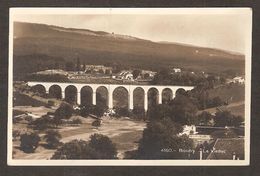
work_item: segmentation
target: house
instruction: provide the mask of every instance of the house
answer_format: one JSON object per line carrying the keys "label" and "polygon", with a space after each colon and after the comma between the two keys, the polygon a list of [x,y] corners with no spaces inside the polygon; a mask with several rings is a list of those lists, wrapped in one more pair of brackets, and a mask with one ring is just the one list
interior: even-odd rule
{"label": "house", "polygon": [[125,80],[129,80],[133,81],[134,79],[133,80],[133,75],[131,71],[122,71],[122,73],[121,71],[117,77],[118,79]]}
{"label": "house", "polygon": [[181,69],[179,68],[174,68],[171,70],[175,73],[180,73],[181,71]]}
{"label": "house", "polygon": [[151,77],[153,76],[157,73],[156,72],[148,70],[141,70],[141,74],[144,75],[144,74],[148,74],[150,78]]}
{"label": "house", "polygon": [[179,132],[179,135],[185,135],[183,134],[187,135],[190,135],[197,134],[196,127],[195,125],[187,126],[189,125],[185,125],[183,126],[183,130],[180,134]]}
{"label": "house", "polygon": [[234,78],[233,79],[235,83],[245,84],[243,83],[245,83],[245,79],[242,77],[238,76]]}
{"label": "house", "polygon": [[244,84],[245,83],[245,79],[244,78],[240,76],[237,76],[232,79],[227,80],[227,83],[235,83]]}
{"label": "house", "polygon": [[103,65],[85,65],[85,73],[99,73],[108,74],[112,74],[112,69],[113,71],[112,67],[108,67]]}
{"label": "house", "polygon": [[148,70],[141,70],[141,72],[139,76],[138,75],[137,79],[152,79],[155,75],[157,72],[152,71]]}

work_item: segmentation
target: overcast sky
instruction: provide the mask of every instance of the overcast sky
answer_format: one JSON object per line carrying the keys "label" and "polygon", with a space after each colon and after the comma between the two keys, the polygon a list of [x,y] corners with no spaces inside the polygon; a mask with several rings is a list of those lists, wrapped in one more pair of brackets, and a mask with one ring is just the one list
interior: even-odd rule
{"label": "overcast sky", "polygon": [[26,15],[21,14],[14,16],[14,21],[18,21],[27,22],[49,24],[63,27],[87,29],[99,31],[113,32],[117,34],[124,34],[154,41],[164,41],[181,43],[214,48],[217,48],[236,52],[245,53],[245,47],[246,33],[245,26],[247,26],[249,22],[248,17],[244,14],[215,14],[205,15],[195,14],[189,15],[183,14],[161,15],[144,15],[142,14],[138,15],[134,14],[130,15],[73,15],[41,15],[37,14],[31,15]]}

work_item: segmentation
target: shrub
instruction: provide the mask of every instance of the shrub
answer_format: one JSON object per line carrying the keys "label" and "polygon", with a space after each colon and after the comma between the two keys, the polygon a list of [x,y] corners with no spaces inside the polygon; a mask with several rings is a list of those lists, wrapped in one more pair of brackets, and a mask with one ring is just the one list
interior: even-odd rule
{"label": "shrub", "polygon": [[34,119],[30,116],[26,116],[25,115],[24,120],[28,121],[28,123],[31,123],[33,120]]}
{"label": "shrub", "polygon": [[47,134],[44,136],[45,141],[46,140],[48,147],[53,149],[58,147],[60,144],[60,142],[61,136],[59,132],[55,130],[49,130],[45,133]]}
{"label": "shrub", "polygon": [[[187,158],[188,156],[184,153],[179,152],[179,149],[192,149],[193,147],[193,141],[186,136],[187,135],[179,136],[178,135],[183,129],[181,125],[173,122],[170,118],[166,118],[159,121],[150,121],[147,126],[147,127],[143,132],[143,136],[140,142],[136,157],[139,159],[178,159]],[[168,153],[167,150],[171,150]]]}
{"label": "shrub", "polygon": [[98,127],[101,126],[101,121],[102,120],[98,119],[92,122],[92,126]]}
{"label": "shrub", "polygon": [[77,119],[73,119],[71,123],[72,124],[82,124],[82,120],[78,118]]}
{"label": "shrub", "polygon": [[145,119],[145,112],[144,108],[140,107],[134,107],[133,112],[132,110],[132,115],[134,118],[141,119]]}
{"label": "shrub", "polygon": [[87,117],[89,115],[89,111],[87,107],[82,105],[78,106],[80,107],[80,109],[78,113],[76,113],[83,117]]}
{"label": "shrub", "polygon": [[215,120],[215,126],[221,127],[230,126],[238,127],[244,120],[241,116],[237,116],[233,115],[230,111],[217,111],[215,115],[214,122]]}
{"label": "shrub", "polygon": [[13,117],[13,122],[14,124],[19,122],[23,120],[22,119],[21,117]]}
{"label": "shrub", "polygon": [[52,121],[50,116],[46,115],[43,115],[43,116],[31,122],[30,125],[33,125],[33,129],[38,130],[43,130],[47,129],[50,125]]}
{"label": "shrub", "polygon": [[18,136],[19,138],[21,133],[19,130],[14,130],[12,134],[13,138],[13,140],[17,140]]}
{"label": "shrub", "polygon": [[72,115],[74,110],[72,106],[68,103],[64,103],[64,101],[60,106],[55,112],[54,115],[55,113],[55,117],[59,117],[61,119],[69,119]]}
{"label": "shrub", "polygon": [[33,132],[29,132],[22,134],[20,137],[20,142],[21,142],[20,146],[21,150],[22,150],[27,153],[33,153],[36,149],[38,146],[40,139],[39,135],[37,133]]}
{"label": "shrub", "polygon": [[116,159],[117,151],[115,146],[112,142],[107,136],[100,134],[94,134],[90,136],[90,139],[89,146],[96,150],[102,156],[99,156],[103,159]]}
{"label": "shrub", "polygon": [[13,110],[13,116],[15,116],[24,114],[26,113],[20,110]]}
{"label": "shrub", "polygon": [[118,117],[129,117],[131,114],[129,110],[127,109],[129,108],[123,107],[116,107],[115,110],[115,114],[116,112],[115,116]]}
{"label": "shrub", "polygon": [[74,140],[64,144],[58,149],[57,150],[51,158],[52,159],[66,159],[64,160],[73,159],[97,159],[96,155],[97,156],[99,155],[93,148],[89,147],[88,143],[86,141],[80,140]]}
{"label": "shrub", "polygon": [[100,117],[104,115],[104,113],[107,109],[107,107],[105,106],[99,105],[101,106],[93,105],[93,108],[91,113],[92,113],[98,117]]}
{"label": "shrub", "polygon": [[57,150],[51,158],[52,159],[116,159],[116,156],[117,152],[115,146],[107,136],[99,135],[100,134],[95,134],[90,137],[91,139],[89,143],[85,141],[81,140],[74,140],[64,144],[58,149]]}
{"label": "shrub", "polygon": [[210,112],[204,111],[198,115],[198,123],[199,125],[212,126],[214,125],[214,116],[209,113]]}
{"label": "shrub", "polygon": [[107,107],[102,105],[98,106],[96,105],[92,105],[82,106],[81,104],[80,108],[80,112],[79,114],[83,117],[85,117],[89,115],[90,114],[97,115],[95,116],[99,117],[103,116],[104,113],[107,109]]}

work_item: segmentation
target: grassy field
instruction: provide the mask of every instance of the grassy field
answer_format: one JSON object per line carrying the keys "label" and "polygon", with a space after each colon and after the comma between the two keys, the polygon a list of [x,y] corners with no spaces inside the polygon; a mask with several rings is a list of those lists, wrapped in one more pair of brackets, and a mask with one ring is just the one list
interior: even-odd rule
{"label": "grassy field", "polygon": [[[91,118],[88,118],[84,120],[82,125],[70,127],[71,126],[61,126],[58,130],[62,137],[61,141],[65,143],[75,139],[80,139],[88,141],[90,136],[95,133],[106,135],[115,143],[118,150],[118,157],[122,160],[125,151],[133,150],[137,148],[138,144],[137,142],[141,139],[143,130],[146,126],[146,122],[134,121],[122,118],[118,119],[104,119],[101,127],[96,128],[90,124],[95,120]],[[41,159],[45,160],[50,158],[54,154],[55,150],[46,149],[44,146],[46,145],[44,141],[41,141],[39,146],[34,153],[25,153],[19,149],[20,142],[17,140],[13,142],[14,158],[17,159]],[[13,129],[23,131],[29,130],[26,124],[15,123],[13,126]],[[42,136],[45,134],[42,132],[38,135]]]}
{"label": "grassy field", "polygon": [[[226,110],[231,112],[232,114],[237,115],[244,117],[245,117],[245,106],[244,101],[239,101],[241,102],[235,102],[230,104],[226,106],[224,106],[218,107],[222,110]],[[215,108],[210,108],[203,110],[197,112],[197,114],[199,114],[203,112],[204,111],[206,111],[212,114],[216,113],[218,110],[218,109],[214,107]]]}
{"label": "grassy field", "polygon": [[[231,111],[233,113],[231,114],[239,115],[243,117],[245,117],[245,102],[244,104],[245,98],[245,87],[244,85],[236,84],[231,84],[229,85],[225,85],[209,90],[209,96],[210,98],[219,97],[224,101],[228,100],[228,105],[224,105],[220,107],[220,109],[225,110]],[[217,108],[209,108],[204,110],[205,111],[207,111],[211,113],[215,113],[217,110]],[[199,111],[198,114],[202,112],[203,111]]]}
{"label": "grassy field", "polygon": [[232,114],[237,115],[244,117],[245,117],[245,104],[244,103],[236,106],[228,107],[228,110],[232,112]]}
{"label": "grassy field", "polygon": [[209,97],[211,98],[219,96],[222,100],[229,100],[231,99],[230,103],[241,101],[244,101],[245,97],[245,87],[244,85],[236,84],[232,84],[228,85],[224,85],[217,88],[216,88],[209,90]]}

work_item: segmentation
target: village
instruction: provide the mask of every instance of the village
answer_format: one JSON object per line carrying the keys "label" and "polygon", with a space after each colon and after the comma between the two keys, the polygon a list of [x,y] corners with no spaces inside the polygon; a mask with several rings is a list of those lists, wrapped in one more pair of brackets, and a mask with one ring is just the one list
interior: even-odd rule
{"label": "village", "polygon": [[[73,66],[79,69],[78,70],[72,71],[67,71],[60,69],[49,69],[33,73],[38,76],[41,75],[43,76],[48,75],[52,76],[53,75],[60,75],[65,77],[72,82],[81,82],[88,83],[86,82],[97,83],[110,83],[143,84],[150,84],[154,77],[157,73],[156,71],[140,69],[117,70],[115,74],[115,68],[111,67],[102,65],[88,65],[82,64],[78,66]],[[179,75],[188,74],[194,76],[201,76],[206,78],[211,75],[203,71],[199,71],[199,72],[183,70],[179,68],[171,66],[168,68],[171,75]],[[225,78],[226,84],[233,83],[245,84],[245,80],[244,75],[238,76]],[[217,79],[220,79],[220,76],[216,76]]]}
{"label": "village", "polygon": [[[101,92],[97,94],[97,101],[93,105],[93,100],[84,104],[76,101],[72,91],[65,92],[66,96],[61,98],[59,91],[50,88],[46,90],[50,96],[40,89],[31,87],[23,83],[16,83],[14,86],[14,104],[14,127],[13,131],[14,139],[14,158],[46,159],[50,159],[55,151],[54,149],[45,150],[43,146],[38,147],[33,154],[22,153],[19,149],[19,136],[30,128],[37,129],[42,136],[48,128],[57,128],[58,133],[60,134],[59,141],[63,143],[71,141],[78,138],[87,140],[93,134],[97,133],[107,135],[116,144],[118,151],[117,158],[122,159],[136,156],[132,153],[138,151],[138,145],[137,141],[141,139],[143,131],[146,127],[146,123],[153,118],[152,108],[158,105],[153,103],[154,96],[158,98],[158,94],[151,92],[147,95],[149,105],[147,114],[142,111],[142,105],[138,104],[133,104],[133,109],[129,112],[129,105],[122,103],[127,101],[129,95],[125,94],[120,90],[114,95],[113,100],[114,107],[107,108],[106,102],[108,97]],[[181,137],[186,135],[192,142],[192,148],[185,149],[179,148],[177,153],[182,153],[186,159],[217,159],[216,156],[225,159],[243,159],[243,153],[242,149],[243,145],[244,127],[243,120],[235,123],[217,122],[215,117],[225,115],[225,118],[238,118],[237,115],[243,115],[243,111],[237,111],[237,108],[243,108],[244,102],[235,98],[231,95],[226,103],[216,99],[208,100],[216,103],[196,112],[197,122],[190,125],[183,123],[182,130],[176,135]],[[125,85],[123,84],[147,85],[152,84],[155,78],[158,73],[150,70],[141,70],[137,69],[121,70],[114,74],[112,67],[101,65],[80,65],[81,69],[73,71],[66,71],[59,69],[55,69],[40,71],[34,74],[44,76],[62,75],[68,79],[68,82],[81,84],[90,82],[106,84],[111,84],[115,83]],[[221,82],[219,77],[214,78],[215,89],[224,89],[221,87],[244,87],[244,77],[237,76],[232,79],[226,79]],[[171,67],[168,74],[172,76],[189,75],[198,75],[203,76],[206,80],[211,76],[203,72],[196,73],[192,71],[183,71],[182,69]],[[64,110],[70,109],[70,103],[72,104],[69,117],[61,120],[55,127],[56,114],[59,109],[66,107]],[[162,103],[167,101],[169,94],[162,92]],[[161,152],[166,153],[173,152],[171,148],[162,148]],[[132,97],[139,96],[138,101],[141,101],[143,95],[139,92]],[[237,145],[236,149],[233,151],[228,150],[230,145]],[[122,140],[125,135],[132,136],[130,140]],[[90,97],[82,95],[80,99],[91,99],[91,92]],[[43,120],[50,118],[49,122]],[[229,145],[223,145],[228,141]],[[225,135],[232,135],[226,138]],[[60,82],[57,80],[56,86]],[[46,127],[41,127],[44,123]],[[120,94],[118,98],[116,94]],[[228,139],[232,136],[232,140]],[[65,101],[69,104],[64,104]],[[222,137],[224,131],[224,138]],[[229,121],[228,119],[223,121]],[[220,125],[215,124],[220,123]]]}

